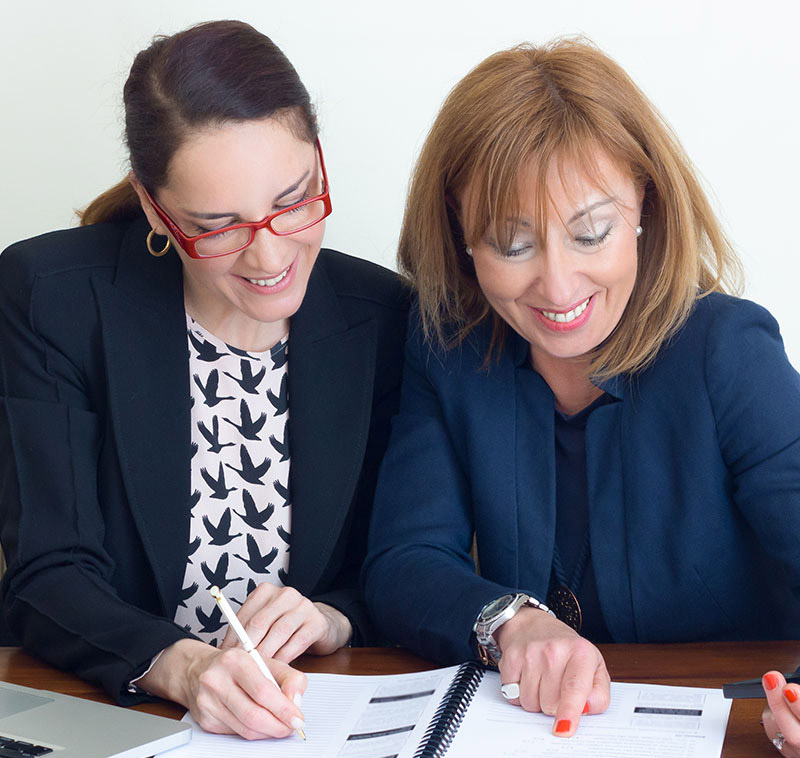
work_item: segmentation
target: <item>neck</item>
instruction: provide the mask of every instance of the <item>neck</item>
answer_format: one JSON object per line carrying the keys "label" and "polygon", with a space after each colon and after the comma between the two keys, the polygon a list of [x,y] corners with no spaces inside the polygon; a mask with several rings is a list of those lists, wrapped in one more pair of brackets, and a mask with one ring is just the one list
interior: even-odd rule
{"label": "neck", "polygon": [[207,331],[227,344],[249,352],[264,352],[278,343],[289,331],[289,318],[273,322],[261,322],[233,307],[214,307],[219,305],[211,300],[205,300],[194,297],[192,287],[185,282],[184,289],[184,301],[186,312]]}
{"label": "neck", "polygon": [[590,361],[584,358],[568,359],[562,359],[539,355],[531,348],[531,361],[534,368],[543,378],[554,394],[556,407],[561,412],[568,415],[574,415],[589,405],[602,395],[603,391],[592,383],[589,378],[589,371]]}

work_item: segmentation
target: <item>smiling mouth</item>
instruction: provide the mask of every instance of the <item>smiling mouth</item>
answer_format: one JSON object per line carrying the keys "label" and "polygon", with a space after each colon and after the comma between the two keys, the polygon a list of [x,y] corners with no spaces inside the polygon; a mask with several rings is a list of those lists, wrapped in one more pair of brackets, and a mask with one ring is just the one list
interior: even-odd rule
{"label": "smiling mouth", "polygon": [[270,287],[274,286],[283,280],[289,272],[291,265],[290,266],[274,278],[260,279],[247,278],[248,281],[253,284],[262,287]]}
{"label": "smiling mouth", "polygon": [[570,323],[581,315],[587,308],[592,296],[588,297],[588,298],[573,309],[567,312],[552,312],[537,308],[536,310],[546,318],[551,321],[558,323]]}

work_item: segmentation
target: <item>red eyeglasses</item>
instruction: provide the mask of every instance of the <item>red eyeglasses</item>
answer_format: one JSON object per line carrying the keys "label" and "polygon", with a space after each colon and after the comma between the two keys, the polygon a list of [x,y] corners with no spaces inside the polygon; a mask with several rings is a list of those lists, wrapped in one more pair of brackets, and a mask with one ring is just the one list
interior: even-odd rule
{"label": "red eyeglasses", "polygon": [[184,251],[191,257],[200,259],[220,257],[238,252],[251,245],[258,230],[266,228],[275,236],[288,236],[305,230],[318,223],[328,216],[332,211],[327,174],[320,142],[318,138],[315,144],[319,157],[322,181],[322,192],[319,194],[271,214],[259,222],[241,223],[192,236],[185,235],[171,217],[165,212],[145,189],[145,193],[157,215],[166,226]]}

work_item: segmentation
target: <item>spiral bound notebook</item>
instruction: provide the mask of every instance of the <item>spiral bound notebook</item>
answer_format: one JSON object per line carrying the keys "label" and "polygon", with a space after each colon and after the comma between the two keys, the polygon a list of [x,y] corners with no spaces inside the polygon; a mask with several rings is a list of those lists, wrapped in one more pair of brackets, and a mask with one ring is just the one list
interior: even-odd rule
{"label": "spiral bound notebook", "polygon": [[464,718],[484,676],[485,670],[475,662],[468,662],[459,667],[431,720],[414,754],[414,758],[439,758],[447,752]]}
{"label": "spiral bound notebook", "polygon": [[540,713],[529,713],[506,702],[500,694],[500,676],[471,662],[455,667],[411,674],[375,676],[308,674],[309,685],[301,705],[306,719],[307,743],[295,735],[282,740],[249,742],[232,736],[207,734],[194,724],[191,745],[162,754],[171,758],[295,758],[462,758],[475,757],[507,758],[566,755],[587,758],[615,758],[622,756],[720,758],[730,705],[719,690],[667,686],[612,683],[610,708],[603,714],[582,717],[577,736],[567,740],[552,736],[553,719]]}

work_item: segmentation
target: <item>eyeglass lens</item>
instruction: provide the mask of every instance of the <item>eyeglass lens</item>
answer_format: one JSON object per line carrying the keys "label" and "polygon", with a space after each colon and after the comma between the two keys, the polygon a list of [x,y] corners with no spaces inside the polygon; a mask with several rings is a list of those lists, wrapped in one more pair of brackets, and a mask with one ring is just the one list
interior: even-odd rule
{"label": "eyeglass lens", "polygon": [[[323,200],[316,200],[303,206],[289,210],[276,216],[271,223],[272,228],[280,234],[287,234],[300,230],[321,220],[325,214],[325,204]],[[250,241],[251,229],[247,227],[232,229],[224,229],[216,234],[196,240],[195,249],[198,255],[212,256],[226,253],[247,245]]]}

